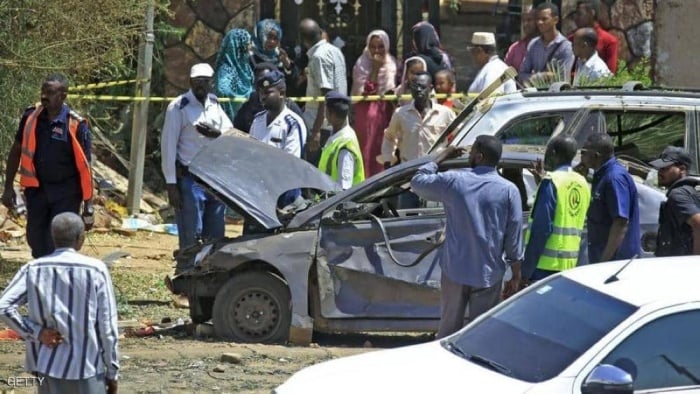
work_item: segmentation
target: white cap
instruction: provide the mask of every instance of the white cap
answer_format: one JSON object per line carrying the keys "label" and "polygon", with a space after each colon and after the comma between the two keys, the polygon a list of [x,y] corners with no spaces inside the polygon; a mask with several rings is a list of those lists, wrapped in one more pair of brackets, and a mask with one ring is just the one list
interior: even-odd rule
{"label": "white cap", "polygon": [[199,63],[192,66],[190,74],[190,78],[205,77],[211,78],[214,74],[214,71],[211,66],[207,63]]}
{"label": "white cap", "polygon": [[471,41],[471,45],[475,45],[494,46],[496,45],[495,35],[490,32],[474,32]]}

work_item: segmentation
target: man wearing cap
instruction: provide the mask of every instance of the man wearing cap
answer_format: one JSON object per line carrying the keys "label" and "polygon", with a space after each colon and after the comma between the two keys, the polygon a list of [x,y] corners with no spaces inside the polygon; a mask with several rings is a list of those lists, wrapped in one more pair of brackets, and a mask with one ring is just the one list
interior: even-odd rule
{"label": "man wearing cap", "polygon": [[669,146],[665,149],[660,158],[649,163],[658,170],[658,185],[668,188],[666,202],[661,204],[659,215],[659,226],[655,256],[700,255],[700,179],[689,177],[688,171],[692,164],[691,156],[683,148]]}
{"label": "man wearing cap", "polygon": [[[269,145],[274,146],[301,159],[307,135],[307,130],[302,118],[287,107],[285,99],[286,93],[285,75],[280,70],[272,70],[261,75],[256,81],[256,87],[265,110],[256,115],[250,129],[250,136]],[[299,189],[288,192],[281,196],[277,206],[281,208],[291,203],[302,194]]]}
{"label": "man wearing cap", "polygon": [[364,166],[361,152],[355,131],[349,126],[348,115],[350,108],[350,99],[345,95],[334,90],[325,95],[326,109],[326,119],[332,127],[332,133],[323,148],[321,154],[319,162],[319,169],[330,176],[344,190],[363,181],[364,177]]}
{"label": "man wearing cap", "polygon": [[[489,32],[474,32],[472,38],[471,43],[468,47],[474,59],[476,64],[480,69],[468,90],[469,93],[479,93],[500,77],[509,66],[499,58],[497,53],[496,42],[494,34]],[[496,90],[496,93],[513,93],[516,89],[515,82],[510,79]]]}
{"label": "man wearing cap", "polygon": [[224,204],[196,183],[188,170],[189,164],[199,150],[220,135],[222,131],[227,131],[234,128],[215,95],[211,94],[213,70],[208,63],[200,63],[193,66],[190,73],[190,90],[179,96],[169,104],[166,112],[161,139],[162,170],[164,175],[170,204],[176,211],[178,229],[179,247],[181,251],[195,244],[201,238],[206,240],[224,237]]}

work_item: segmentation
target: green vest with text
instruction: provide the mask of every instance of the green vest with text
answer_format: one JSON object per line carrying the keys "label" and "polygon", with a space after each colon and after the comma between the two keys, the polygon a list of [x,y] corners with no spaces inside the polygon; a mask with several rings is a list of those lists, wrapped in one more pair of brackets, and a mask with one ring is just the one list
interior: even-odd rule
{"label": "green vest with text", "polygon": [[[556,205],[552,228],[552,232],[547,239],[544,250],[538,261],[537,268],[550,271],[562,271],[575,267],[577,263],[582,233],[584,228],[587,212],[591,199],[590,188],[585,178],[573,170],[549,172],[547,176],[552,182],[555,189]],[[526,234],[526,244],[529,240],[532,222],[532,213],[531,213]]]}
{"label": "green vest with text", "polygon": [[356,136],[351,128],[345,127],[337,133],[341,133],[328,145],[323,147],[319,163],[319,169],[330,176],[334,181],[339,182],[340,176],[338,170],[338,163],[339,155],[342,149],[348,150],[354,156],[354,161],[353,186],[359,184],[365,179],[364,174],[364,166],[361,151],[360,153],[359,143]]}

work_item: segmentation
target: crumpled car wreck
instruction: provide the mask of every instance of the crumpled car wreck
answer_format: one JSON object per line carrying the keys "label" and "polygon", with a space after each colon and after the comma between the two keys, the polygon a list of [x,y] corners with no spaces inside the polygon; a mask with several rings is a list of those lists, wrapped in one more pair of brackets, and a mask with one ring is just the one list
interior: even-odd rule
{"label": "crumpled car wreck", "polygon": [[[309,343],[313,330],[332,332],[400,331],[436,331],[439,320],[439,280],[441,271],[435,253],[446,222],[443,209],[436,202],[414,209],[397,210],[395,202],[400,194],[408,191],[410,179],[418,168],[432,158],[428,157],[401,164],[374,176],[350,190],[339,192],[329,178],[308,163],[277,149],[251,139],[224,135],[202,150],[191,163],[190,171],[202,184],[215,193],[230,207],[243,215],[256,229],[233,239],[227,238],[182,251],[177,258],[179,271],[168,284],[173,293],[186,294],[190,303],[190,314],[194,322],[212,321],[217,336],[240,342],[280,342]],[[528,168],[541,153],[504,151],[500,171],[521,189],[525,215],[529,214],[536,185]],[[277,200],[283,193],[297,188],[313,189],[317,193],[315,198],[286,211],[277,210]],[[640,183],[640,195],[653,210],[641,208],[641,212],[657,212],[663,193]],[[642,219],[644,232],[655,232],[656,215]],[[468,167],[468,159],[460,158],[444,163],[445,168]]]}

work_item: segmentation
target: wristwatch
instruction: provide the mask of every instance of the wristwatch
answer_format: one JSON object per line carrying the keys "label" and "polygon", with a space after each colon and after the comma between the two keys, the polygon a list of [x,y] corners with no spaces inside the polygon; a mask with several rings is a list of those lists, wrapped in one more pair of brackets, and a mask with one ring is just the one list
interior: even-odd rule
{"label": "wristwatch", "polygon": [[87,205],[89,206],[85,206],[83,210],[82,216],[93,216],[94,214],[94,207],[91,205]]}

